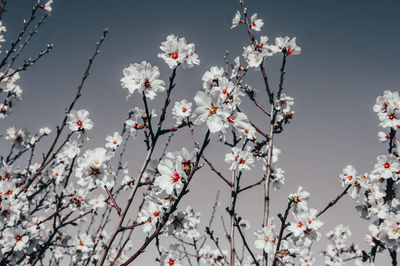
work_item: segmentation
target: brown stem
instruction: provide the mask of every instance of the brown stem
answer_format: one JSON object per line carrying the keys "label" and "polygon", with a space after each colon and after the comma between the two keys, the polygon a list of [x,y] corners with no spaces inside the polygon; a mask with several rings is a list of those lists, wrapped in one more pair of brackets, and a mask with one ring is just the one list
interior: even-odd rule
{"label": "brown stem", "polygon": [[113,205],[117,211],[118,215],[120,215],[121,214],[121,210],[117,204],[113,196],[112,196],[111,192],[107,187],[105,184],[104,187],[109,197],[113,204]]}
{"label": "brown stem", "polygon": [[14,76],[15,74],[19,72],[24,71],[29,67],[35,64],[39,59],[52,50],[53,46],[54,45],[48,45],[47,49],[44,50],[39,53],[36,57],[25,62],[24,62],[23,66],[20,67],[16,69],[10,73],[5,74],[0,77],[0,83],[3,79],[8,78]]}
{"label": "brown stem", "polygon": [[318,217],[322,215],[324,213],[331,207],[337,203],[346,193],[347,195],[347,193],[351,186],[351,184],[349,184],[344,191],[335,198],[335,199],[328,203],[328,205],[318,213],[316,217]]}
{"label": "brown stem", "polygon": [[232,187],[232,183],[229,181],[217,170],[216,169],[210,161],[203,155],[202,157],[209,166],[210,166],[211,170],[215,172],[228,186]]}

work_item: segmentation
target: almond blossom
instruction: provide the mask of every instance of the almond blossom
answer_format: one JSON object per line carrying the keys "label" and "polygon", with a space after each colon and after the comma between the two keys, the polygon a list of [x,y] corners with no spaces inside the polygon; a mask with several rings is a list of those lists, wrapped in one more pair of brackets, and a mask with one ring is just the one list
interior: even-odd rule
{"label": "almond blossom", "polygon": [[159,54],[158,53],[158,57],[163,59],[168,65],[171,69],[175,69],[180,63],[184,69],[191,68],[195,65],[199,65],[200,61],[197,54],[195,52],[195,44],[191,43],[186,45],[186,39],[183,37],[179,38],[172,34],[168,35],[166,41],[161,44],[160,49],[164,52]]}
{"label": "almond blossom", "polygon": [[107,181],[107,177],[109,174],[109,168],[107,164],[110,159],[112,158],[112,154],[105,149],[101,147],[92,150],[88,150],[84,153],[82,157],[78,158],[77,163],[77,167],[74,174],[78,177],[78,184],[87,187],[92,188],[96,185],[103,187],[105,184],[108,187],[112,187],[113,183],[110,184],[110,181]]}
{"label": "almond blossom", "polygon": [[156,177],[155,181],[155,185],[159,186],[163,190],[168,194],[172,194],[173,190],[179,191],[183,186],[184,173],[181,162],[171,160],[166,158],[162,160],[159,164],[157,168],[161,176]]}
{"label": "almond blossom", "polygon": [[241,15],[239,11],[236,11],[235,15],[232,20],[232,24],[231,29],[232,29],[238,26],[238,24],[242,21],[241,19]]}
{"label": "almond blossom", "polygon": [[182,124],[182,121],[186,118],[190,117],[192,103],[187,101],[186,99],[185,99],[178,102],[175,102],[172,112],[173,118],[177,119],[176,120],[176,124],[178,125]]}
{"label": "almond blossom", "polygon": [[300,47],[296,45],[296,37],[295,37],[291,39],[291,38],[287,36],[285,37],[279,37],[275,38],[275,46],[272,46],[271,49],[276,52],[282,52],[287,55],[298,55],[301,53],[301,49]]}
{"label": "almond blossom", "polygon": [[254,159],[252,154],[250,151],[251,147],[249,147],[245,150],[242,150],[237,147],[233,147],[231,151],[231,153],[225,154],[225,162],[230,163],[231,165],[229,169],[232,170],[236,170],[236,169],[240,171],[246,170],[247,171],[251,170],[250,166],[253,166]]}
{"label": "almond blossom", "polygon": [[165,89],[165,82],[159,79],[160,75],[159,70],[157,66],[153,66],[149,63],[143,60],[140,64],[136,63],[132,64],[128,67],[123,70],[124,77],[120,79],[122,88],[126,88],[128,91],[128,98],[136,91],[144,95],[151,100],[153,100],[157,94],[162,93]]}
{"label": "almond blossom", "polygon": [[91,130],[94,124],[93,123],[89,118],[89,113],[86,109],[82,109],[80,110],[72,110],[68,115],[68,119],[67,123],[71,131],[77,131],[84,132],[87,130]]}
{"label": "almond blossom", "polygon": [[114,132],[112,136],[111,135],[106,137],[106,139],[107,143],[106,143],[105,147],[108,148],[115,150],[121,143],[122,142],[122,138],[118,131]]}
{"label": "almond blossom", "polygon": [[211,133],[215,133],[229,126],[227,118],[228,118],[229,114],[226,109],[226,106],[223,106],[216,98],[201,91],[198,91],[194,99],[197,105],[197,107],[194,111],[192,116],[193,122],[196,125],[206,122],[209,129]]}
{"label": "almond blossom", "polygon": [[261,29],[264,24],[263,20],[258,18],[258,17],[257,13],[254,13],[251,17],[251,29],[257,31],[261,31]]}
{"label": "almond blossom", "polygon": [[[270,252],[275,251],[277,243],[278,242],[277,237],[274,231],[273,232],[274,227],[271,223],[269,226],[266,226],[254,233],[256,239],[254,242],[254,244],[257,249],[261,249],[265,252],[268,253],[272,253]],[[282,241],[282,248],[287,248],[287,244],[286,241]]]}
{"label": "almond blossom", "polygon": [[41,9],[42,8],[46,11],[50,13],[51,11],[52,13],[52,9],[51,5],[52,5],[54,1],[52,0],[48,0],[46,3],[46,4],[41,5]]}

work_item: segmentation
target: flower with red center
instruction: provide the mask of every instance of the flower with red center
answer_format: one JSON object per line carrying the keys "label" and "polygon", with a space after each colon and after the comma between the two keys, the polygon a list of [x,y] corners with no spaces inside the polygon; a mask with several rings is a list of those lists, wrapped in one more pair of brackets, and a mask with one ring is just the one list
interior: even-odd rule
{"label": "flower with red center", "polygon": [[399,160],[396,156],[392,154],[387,154],[389,155],[379,155],[377,158],[377,163],[376,163],[373,171],[371,176],[375,179],[383,178],[386,179],[392,178],[396,181],[398,179],[398,175],[394,174],[400,170],[400,165]]}
{"label": "flower with red center", "polygon": [[184,100],[177,102],[175,102],[172,112],[173,118],[177,119],[176,120],[176,124],[178,125],[182,124],[183,121],[190,116],[192,103],[187,101],[185,98]]}
{"label": "flower with red center", "polygon": [[67,124],[68,124],[71,131],[84,131],[92,129],[93,125],[93,123],[89,118],[89,113],[86,109],[83,109],[79,110],[72,110],[68,115],[68,120]]}
{"label": "flower with red center", "polygon": [[153,66],[149,63],[143,60],[140,64],[136,63],[132,64],[128,67],[123,70],[124,77],[121,80],[121,86],[128,90],[128,97],[132,96],[133,93],[137,90],[140,94],[144,94],[149,99],[153,100],[155,96],[165,90],[165,82],[159,79],[160,75],[159,70],[157,66]]}
{"label": "flower with red center", "polygon": [[158,54],[158,57],[162,58],[168,65],[172,70],[180,64],[184,69],[193,67],[195,64],[199,66],[200,61],[197,54],[194,53],[195,49],[195,45],[193,43],[189,44],[186,44],[186,38],[179,38],[174,35],[168,35],[166,41],[161,44],[160,48],[163,53]]}
{"label": "flower with red center", "polygon": [[296,55],[300,54],[301,50],[301,48],[300,47],[296,45],[296,38],[293,38],[291,39],[287,36],[283,38],[281,37],[277,37],[275,40],[275,46],[273,47],[271,47],[274,52],[282,52],[287,55]]}
{"label": "flower with red center", "polygon": [[[261,249],[267,253],[269,253],[276,250],[277,238],[274,231],[274,227],[270,222],[268,226],[263,227],[262,229],[258,230],[253,235],[257,238],[254,242],[254,244],[257,249]],[[284,250],[287,246],[287,241],[282,239],[281,244],[281,246]]]}
{"label": "flower with red center", "polygon": [[160,162],[157,167],[160,176],[156,177],[154,184],[160,188],[161,190],[165,190],[166,194],[171,194],[174,190],[178,190],[177,191],[183,187],[182,177],[184,173],[183,168],[182,162],[168,156],[172,156],[172,153],[168,153],[165,159]]}
{"label": "flower with red center", "polygon": [[262,19],[258,19],[257,14],[258,13],[256,13],[251,16],[251,29],[257,31],[261,31],[261,27],[265,24],[264,23]]}
{"label": "flower with red center", "polygon": [[215,133],[225,128],[229,127],[229,123],[227,119],[229,115],[227,105],[224,104],[218,99],[219,95],[215,94],[211,95],[207,93],[202,91],[198,91],[194,99],[197,105],[197,107],[194,111],[192,116],[193,122],[196,125],[206,122],[209,129],[211,133]]}
{"label": "flower with red center", "polygon": [[114,135],[107,136],[105,140],[107,142],[105,146],[106,148],[115,149],[120,145],[122,141],[122,137],[120,135],[117,131],[112,134]]}

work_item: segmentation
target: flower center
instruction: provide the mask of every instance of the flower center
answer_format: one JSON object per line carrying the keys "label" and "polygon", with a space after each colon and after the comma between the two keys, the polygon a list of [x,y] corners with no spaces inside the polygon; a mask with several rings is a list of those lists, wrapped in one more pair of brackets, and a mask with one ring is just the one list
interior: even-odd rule
{"label": "flower center", "polygon": [[144,126],[137,124],[136,121],[133,127],[133,128],[137,130],[138,129],[142,129],[143,127]]}
{"label": "flower center", "polygon": [[84,242],[82,241],[80,241],[79,244],[80,246],[84,246]]}
{"label": "flower center", "polygon": [[99,169],[98,168],[90,167],[90,171],[89,175],[92,175],[96,176],[100,174],[101,173]]}
{"label": "flower center", "polygon": [[297,226],[300,227],[304,226],[303,225],[303,223],[302,222],[298,222]]}
{"label": "flower center", "polygon": [[81,120],[79,120],[75,123],[80,127],[82,127],[83,123]]}
{"label": "flower center", "polygon": [[16,243],[17,242],[18,242],[22,240],[22,236],[20,235],[19,235],[15,236]]}
{"label": "flower center", "polygon": [[179,182],[180,178],[181,179],[180,175],[176,172],[174,172],[172,176],[171,175],[172,182],[176,183]]}
{"label": "flower center", "polygon": [[169,265],[174,265],[175,263],[175,262],[171,257],[168,262]]}
{"label": "flower center", "polygon": [[178,53],[177,52],[173,52],[172,54],[171,52],[171,58],[175,60],[179,58]]}
{"label": "flower center", "polygon": [[151,87],[151,82],[147,79],[144,84],[145,87],[147,88]]}
{"label": "flower center", "polygon": [[387,162],[385,162],[384,167],[385,168],[387,169],[390,168],[390,164]]}
{"label": "flower center", "polygon": [[213,105],[212,104],[209,108],[209,114],[212,115],[216,114],[218,108]]}
{"label": "flower center", "polygon": [[187,111],[187,108],[183,107],[182,110],[183,114],[184,113]]}
{"label": "flower center", "polygon": [[267,236],[264,238],[265,242],[269,242],[270,238]]}

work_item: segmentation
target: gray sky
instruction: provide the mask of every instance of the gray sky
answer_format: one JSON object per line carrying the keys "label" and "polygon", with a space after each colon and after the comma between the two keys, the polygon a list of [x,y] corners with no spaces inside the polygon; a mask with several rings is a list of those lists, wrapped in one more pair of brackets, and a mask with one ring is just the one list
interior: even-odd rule
{"label": "gray sky", "polygon": [[[277,139],[277,146],[283,152],[277,165],[286,171],[286,184],[280,191],[272,193],[272,216],[284,210],[287,196],[301,185],[311,193],[311,206],[320,209],[342,191],[338,176],[347,164],[352,164],[361,173],[371,170],[378,154],[386,152],[386,146],[377,142],[378,120],[372,108],[376,98],[386,89],[396,90],[400,82],[400,55],[398,51],[400,18],[400,1],[344,0],[329,1],[313,0],[288,0],[286,1],[247,1],[249,13],[258,13],[265,23],[261,34],[273,39],[279,36],[297,36],[297,44],[302,47],[302,55],[289,57],[285,87],[286,93],[295,98],[295,119]],[[169,33],[186,37],[187,41],[195,44],[201,63],[193,69],[178,72],[174,99],[187,99],[192,101],[196,92],[202,88],[201,76],[213,65],[224,66],[223,55],[228,48],[231,59],[242,53],[242,47],[248,45],[249,39],[243,27],[230,30],[232,16],[240,8],[239,1],[223,0],[190,1],[186,0],[154,1],[55,0],[52,15],[34,39],[24,55],[34,55],[48,43],[54,43],[54,50],[35,66],[24,73],[19,83],[24,91],[23,102],[16,107],[11,117],[1,122],[0,132],[13,125],[25,126],[33,132],[44,126],[55,127],[73,96],[91,54],[103,28],[108,27],[110,32],[94,65],[77,107],[88,109],[95,124],[88,147],[102,146],[106,136],[120,129],[128,109],[139,104],[141,97],[125,100],[126,92],[119,86],[123,68],[132,63],[146,60],[160,67],[161,76],[166,82],[171,71],[157,55],[161,43]],[[186,197],[182,206],[189,204],[204,214],[203,220],[207,222],[215,192],[220,188],[222,197],[221,214],[228,201],[229,193],[220,180],[207,169],[202,169],[192,184],[191,194]],[[339,223],[351,226],[353,240],[363,247],[368,224],[361,221],[351,199],[345,198],[322,217],[325,233]],[[28,16],[35,1],[9,0],[3,22],[7,27],[6,40],[15,39],[24,18]],[[239,214],[250,219],[253,231],[261,225],[262,209],[262,187],[255,193],[244,193],[239,200]],[[228,176],[228,165],[224,163],[220,145],[214,145],[204,152]],[[137,161],[142,160],[143,142],[139,139],[130,145],[129,160],[133,174]],[[266,63],[272,85],[275,89],[279,79],[280,57],[274,57]],[[260,90],[259,101],[266,102],[260,74],[251,70],[245,82]],[[186,130],[176,134],[184,137],[174,141],[170,148],[193,147]],[[250,118],[260,124],[263,120],[262,114],[246,102],[243,108]],[[256,171],[257,176],[246,176],[248,184],[258,179],[262,171]],[[151,254],[142,254],[142,262],[150,261]],[[150,103],[156,109],[160,100]],[[5,42],[2,49],[9,47]]]}

